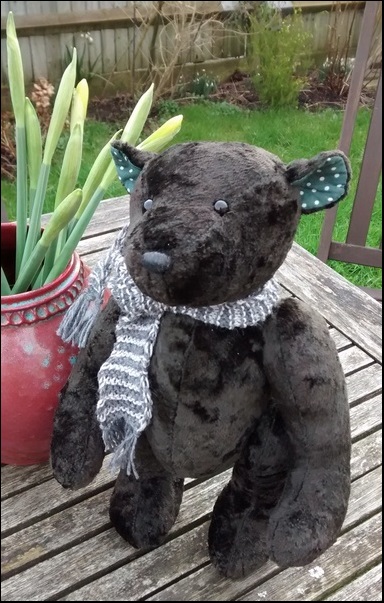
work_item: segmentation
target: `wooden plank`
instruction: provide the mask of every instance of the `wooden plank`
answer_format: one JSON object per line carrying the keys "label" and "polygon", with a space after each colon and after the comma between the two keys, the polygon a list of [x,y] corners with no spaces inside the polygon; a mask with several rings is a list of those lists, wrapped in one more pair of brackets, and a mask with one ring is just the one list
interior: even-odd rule
{"label": "wooden plank", "polygon": [[6,41],[5,39],[1,39],[1,85],[4,86],[8,85],[8,77],[7,58]]}
{"label": "wooden plank", "polygon": [[382,601],[382,565],[380,564],[353,580],[351,583],[338,590],[330,596],[321,600],[326,601]]}
{"label": "wooden plank", "polygon": [[376,363],[347,377],[346,381],[348,393],[349,404],[354,406],[357,402],[361,402],[368,398],[372,397],[382,391],[382,367]]}
{"label": "wooden plank", "polygon": [[34,72],[33,70],[30,38],[20,37],[19,40],[20,50],[22,58],[24,78],[26,85],[34,81]]}
{"label": "wooden plank", "polygon": [[[357,244],[334,242],[330,244],[329,258],[334,260],[379,268],[382,268],[382,250],[368,246],[364,246],[366,241],[360,245]],[[365,206],[368,195],[364,189],[363,195],[359,198],[355,197],[354,206],[355,208],[359,201],[363,203],[364,212],[366,210]],[[361,221],[361,217],[358,215],[354,222],[350,221],[350,226],[355,226]],[[373,179],[373,175],[370,171],[367,180],[371,178]],[[377,147],[374,147],[373,152],[377,152]],[[375,198],[374,194],[372,200],[374,203]],[[368,168],[372,168],[370,164]],[[380,134],[381,137],[381,130],[379,130]],[[368,217],[371,217],[371,212]]]}
{"label": "wooden plank", "polygon": [[116,71],[127,71],[129,68],[129,49],[128,32],[128,28],[119,28],[115,30],[116,63]]}
{"label": "wooden plank", "polygon": [[[101,8],[97,10],[84,10],[80,12],[64,11],[60,13],[49,13],[44,15],[38,14],[20,14],[16,22],[17,30],[24,35],[32,36],[46,33],[44,32],[54,33],[61,30],[72,31],[75,29],[83,31],[95,27],[102,29],[121,25],[129,19],[133,22],[133,8],[132,3],[128,3],[124,11],[119,6],[114,8]],[[205,1],[200,8],[199,13],[207,16],[215,14],[221,10],[219,2],[209,1]],[[143,2],[136,12],[139,22],[146,21],[152,16],[151,2]],[[171,17],[174,12],[175,6],[172,6],[173,3],[166,3],[164,9],[164,13]],[[2,38],[5,34],[6,17],[2,15],[1,20],[1,32]],[[186,4],[184,10],[185,13],[189,15],[195,10]]]}
{"label": "wooden plank", "polygon": [[375,361],[359,348],[354,346],[340,352],[339,357],[345,375],[348,375],[355,371],[371,364]]}
{"label": "wooden plank", "polygon": [[361,524],[364,519],[381,510],[382,506],[382,465],[372,471],[364,475],[359,479],[352,482],[351,487],[351,492],[347,514],[343,526],[343,530],[349,529],[354,525]]}
{"label": "wooden plank", "polygon": [[[88,226],[85,235],[82,240],[83,241],[104,233],[113,232],[116,237],[118,229],[120,229],[127,223],[129,214],[129,205],[127,205],[127,196],[123,196],[116,199],[116,202],[109,202],[108,200],[101,202],[98,209],[95,213]],[[52,214],[44,214],[42,218],[42,224],[45,225]],[[105,139],[105,143],[109,142]]]}
{"label": "wooden plank", "polygon": [[[130,588],[140,588],[141,597],[148,594],[154,589],[149,577],[161,574],[166,583],[174,579],[182,565],[187,563],[188,571],[208,561],[206,547],[205,532],[196,538],[193,530],[174,539],[160,549],[148,553],[135,551],[118,537],[112,528],[100,534],[29,569],[22,573],[22,581],[18,575],[3,582],[3,596],[12,597],[5,600],[16,600],[18,596],[27,600],[36,593],[37,583],[40,600],[64,595],[62,600],[127,600],[119,598],[119,589],[122,588],[122,596],[127,597],[126,586],[127,566],[108,573],[118,566],[129,562]],[[192,488],[185,493],[179,518],[172,531],[173,536],[181,532],[193,521],[194,525],[203,518],[208,518],[214,500],[228,478],[228,472]],[[356,517],[361,518],[362,500],[366,514],[375,512],[381,504],[381,489],[379,476],[374,471],[352,484],[351,503],[344,529],[350,528],[356,521]],[[74,594],[66,596],[65,591],[101,574],[107,574],[89,585],[83,587]],[[60,573],[60,584],[53,582],[51,576]],[[133,557],[145,553],[139,562],[132,561]],[[25,529],[19,536],[20,540],[24,540]],[[78,540],[84,540],[84,534],[80,534]],[[157,574],[153,569],[157,566]],[[130,598],[134,594],[130,591]]]}
{"label": "wooden plank", "polygon": [[8,465],[1,468],[1,501],[30,488],[31,487],[47,481],[47,480],[52,478],[52,471],[48,462],[40,465],[22,466],[12,466]]}
{"label": "wooden plank", "polygon": [[382,432],[380,430],[371,434],[355,443],[352,448],[351,467],[352,480],[358,478],[369,472],[374,468],[381,466],[382,462]]}
{"label": "wooden plank", "polygon": [[33,71],[33,81],[36,81],[41,78],[48,78],[48,74],[47,57],[45,47],[45,40],[44,36],[35,36],[30,38],[31,56]]}
{"label": "wooden plank", "polygon": [[[47,35],[44,37],[45,43],[45,50],[46,54],[47,70],[49,81],[55,86],[56,91],[61,78],[64,71],[63,61],[58,57],[61,57],[62,51],[60,41],[60,36],[56,35]],[[27,77],[25,81],[28,81]]]}
{"label": "wooden plank", "polygon": [[[129,568],[124,567],[73,593],[76,598],[72,600],[108,600],[108,591],[113,600],[126,600],[126,577],[128,568],[130,579],[130,596],[132,600],[147,598],[151,591],[155,590],[178,577],[180,571],[186,572],[208,563],[207,548],[200,545],[200,557],[193,547],[194,536],[191,532],[178,538],[184,542],[182,547],[173,541],[162,547],[161,551],[154,551],[148,555],[130,563]],[[166,596],[163,595],[163,591],[157,596],[149,597],[149,600],[234,600],[228,598],[226,590],[229,581],[219,577],[213,567],[209,566],[203,569],[204,579],[199,581],[194,573],[186,579],[192,590],[197,585],[195,597],[189,590],[184,591],[185,581],[181,588],[177,589],[177,593],[172,593],[172,587],[166,591]],[[208,576],[213,577],[213,582],[221,584],[224,592],[215,593],[217,595],[225,595],[224,599],[207,596],[205,585],[209,590],[213,585]],[[264,578],[277,570],[274,564],[268,563],[252,576],[248,577],[245,581],[253,581],[260,572]],[[201,533],[200,539],[205,543],[205,532]],[[193,559],[189,559],[189,553],[192,548]],[[172,553],[165,552],[166,546]],[[167,563],[163,562],[163,553]],[[60,600],[71,600],[70,597]]]}
{"label": "wooden plank", "polygon": [[[322,588],[328,588],[333,581],[340,583],[346,575],[356,573],[355,568],[364,567],[377,561],[380,557],[381,531],[381,515],[380,513],[339,538],[335,545],[314,562],[303,568],[291,568],[279,573],[276,565],[270,562],[250,576],[234,581],[219,577],[216,570],[210,565],[203,568],[153,595],[145,598],[151,601],[181,601],[209,601],[260,600],[269,601],[274,600],[281,601],[283,593],[284,600],[312,600],[307,597],[311,594],[318,597]],[[92,600],[78,598],[79,591],[76,591],[76,600]],[[133,562],[129,567],[129,577],[133,568]],[[243,594],[252,589],[248,595]]]}
{"label": "wooden plank", "polygon": [[11,535],[2,539],[2,562],[1,573],[2,579],[12,575],[18,571],[23,570],[43,559],[58,553],[65,548],[90,537],[111,527],[108,514],[109,500],[113,489],[108,489],[60,512]]}
{"label": "wooden plank", "polygon": [[54,480],[43,483],[26,492],[16,495],[6,500],[2,504],[2,519],[1,534],[5,536],[17,530],[27,526],[55,512],[57,512],[79,501],[84,499],[92,493],[96,493],[106,489],[111,486],[114,480],[114,476],[108,466],[110,461],[106,460],[101,471],[91,484],[80,490],[73,490],[63,489],[61,485]]}
{"label": "wooden plank", "polygon": [[[38,561],[61,551],[106,530],[111,528],[108,513],[108,506],[111,489],[102,492],[19,531],[7,537],[2,539],[2,575],[7,576],[33,565]],[[218,494],[230,477],[230,470],[218,476],[185,491],[179,515],[173,531],[179,531],[185,528],[189,522],[192,514],[196,520],[208,514],[212,506],[212,499],[216,498]],[[100,548],[105,539],[109,542],[113,536],[101,536],[96,537],[95,547]],[[196,516],[197,505],[199,505],[199,510]],[[131,548],[128,553],[132,555]],[[106,553],[106,559],[110,558]],[[118,560],[117,556],[114,561]],[[115,531],[111,530],[116,535]]]}
{"label": "wooden plank", "polygon": [[[6,600],[31,600],[38,595],[40,600],[58,596],[74,585],[94,575],[109,571],[146,551],[139,552],[124,541],[117,534],[115,530],[111,528],[76,546],[42,562],[35,566],[25,570],[21,576],[17,575],[8,579],[2,583],[2,597]],[[186,529],[191,522],[192,514],[195,523],[207,517],[212,508],[212,502],[217,496],[229,478],[229,470],[185,492],[178,519],[171,532],[174,536]],[[60,581],[52,581],[52,575],[60,575]]]}
{"label": "wooden plank", "polygon": [[99,76],[103,70],[102,63],[102,44],[101,31],[96,29],[91,29],[89,33],[93,42],[88,44],[88,64],[89,74],[91,75]]}
{"label": "wooden plank", "polygon": [[368,433],[381,427],[382,423],[382,395],[378,395],[352,408],[350,412],[352,438],[357,439]]}
{"label": "wooden plank", "polygon": [[[380,514],[340,538],[333,548],[307,567],[298,569],[289,569],[282,572],[276,577],[264,583],[257,590],[253,590],[245,596],[237,599],[243,601],[281,601],[281,592],[284,592],[284,601],[304,601],[317,600],[331,589],[351,578],[380,559],[381,542],[378,536],[380,532],[381,514]],[[364,538],[363,531],[370,528],[369,539]]]}
{"label": "wooden plank", "polygon": [[116,231],[112,231],[104,234],[95,236],[90,239],[82,239],[77,246],[76,250],[81,256],[85,256],[87,253],[104,252],[109,248],[116,237]]}
{"label": "wooden plank", "polygon": [[[163,545],[161,549],[152,551],[109,574],[74,592],[69,595],[57,600],[100,601],[127,601],[127,575],[129,575],[129,601],[143,600],[152,592],[167,585],[173,579],[179,579],[189,571],[199,568],[203,564],[209,563],[207,548],[201,544],[207,542],[208,532],[208,522],[185,534]],[[182,597],[177,600],[190,600]]]}
{"label": "wooden plank", "polygon": [[[108,489],[57,513],[7,537],[2,539],[2,576],[7,577],[63,550],[110,528],[108,513],[108,506],[111,490]],[[203,514],[208,514],[212,507],[217,494],[229,478],[231,471],[227,471],[218,479],[214,478],[193,486],[185,492],[181,511],[174,529],[179,531],[192,521],[196,522]],[[381,457],[381,432],[377,431],[352,446],[352,480],[356,480],[379,466]],[[197,504],[199,508],[199,513],[196,517],[196,508]],[[365,481],[361,489],[366,488]]]}
{"label": "wooden plank", "polygon": [[373,249],[367,246],[367,238],[373,211],[382,168],[382,72],[381,70],[377,87],[376,96],[366,141],[363,159],[361,164],[355,197],[352,208],[346,242],[343,246],[342,257],[344,261],[352,262],[382,268],[382,249]]}
{"label": "wooden plank", "polygon": [[[61,51],[62,73],[64,72],[65,68],[69,65],[71,60],[72,60],[74,47],[76,47],[76,36],[72,33],[64,32],[59,35],[59,44]],[[80,49],[76,48],[77,52]]]}
{"label": "wooden plank", "polygon": [[[332,0],[326,0],[318,1],[306,0],[304,1],[293,1],[292,3],[295,8],[300,8],[303,12],[306,9],[312,10],[316,8],[320,10],[330,10],[334,3]],[[345,1],[341,0],[338,4],[343,5],[353,6],[355,7],[359,6],[363,7],[365,3],[363,2],[350,2],[346,0]]]}
{"label": "wooden plank", "polygon": [[351,286],[349,282],[307,251],[294,243],[283,265],[278,271],[277,276],[281,283],[289,290],[297,296],[318,309],[325,318],[354,342],[378,360],[382,361],[382,309],[381,305],[356,287]]}
{"label": "wooden plank", "polygon": [[[29,38],[31,52],[31,56],[34,78],[34,82],[40,78],[48,78],[47,55],[45,45],[45,39],[43,35],[37,35]],[[26,2],[26,10],[28,17],[36,17],[40,19],[44,19],[42,12],[41,1],[35,2]]]}
{"label": "wooden plank", "polygon": [[342,333],[338,330],[333,327],[331,327],[329,331],[331,336],[335,343],[339,351],[343,349],[352,345],[352,342]]}
{"label": "wooden plank", "polygon": [[98,251],[100,252],[86,254],[82,256],[88,267],[89,267],[93,269],[97,263],[103,256],[103,251]]}
{"label": "wooden plank", "polygon": [[112,29],[102,29],[101,32],[101,39],[102,61],[102,69],[104,74],[109,74],[116,70],[116,65],[115,37],[115,31]]}

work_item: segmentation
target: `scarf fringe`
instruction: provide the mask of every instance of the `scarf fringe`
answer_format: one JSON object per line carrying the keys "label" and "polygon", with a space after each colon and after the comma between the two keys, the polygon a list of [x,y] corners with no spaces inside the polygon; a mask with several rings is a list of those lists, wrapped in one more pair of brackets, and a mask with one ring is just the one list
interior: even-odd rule
{"label": "scarf fringe", "polygon": [[101,303],[99,299],[94,295],[93,290],[89,289],[80,295],[67,311],[56,333],[61,337],[64,342],[76,345],[80,348],[86,347],[85,346],[97,315],[100,309]]}
{"label": "scarf fringe", "polygon": [[124,470],[128,476],[132,473],[137,480],[139,476],[135,466],[135,452],[138,436],[133,430],[128,430],[123,441],[117,446],[113,452],[113,456],[110,463],[111,470]]}
{"label": "scarf fringe", "polygon": [[88,285],[84,292],[79,296],[65,314],[63,319],[56,333],[67,343],[71,343],[81,348],[85,347],[91,330],[103,302],[103,296],[112,270],[121,252],[122,245],[126,238],[129,226],[128,223],[119,233],[109,251],[104,259],[100,260],[89,277]]}

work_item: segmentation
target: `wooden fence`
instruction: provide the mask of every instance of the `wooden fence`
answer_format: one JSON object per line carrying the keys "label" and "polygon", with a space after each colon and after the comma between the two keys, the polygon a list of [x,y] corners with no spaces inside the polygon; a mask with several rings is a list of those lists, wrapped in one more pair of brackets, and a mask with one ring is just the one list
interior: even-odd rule
{"label": "wooden fence", "polygon": [[[77,48],[83,76],[97,75],[90,81],[94,93],[108,93],[133,89],[142,74],[147,74],[155,66],[159,71],[173,67],[177,77],[190,77],[203,68],[219,77],[245,65],[246,37],[236,30],[236,12],[227,9],[236,7],[237,2],[143,2],[90,0],[84,1],[1,1],[1,84],[6,87],[7,77],[5,42],[5,22],[9,9],[14,13],[24,63],[25,79],[28,86],[42,76],[56,85],[73,44]],[[319,60],[325,60],[330,28],[335,26],[340,45],[350,41],[350,54],[356,49],[365,2],[338,2],[345,7],[342,12],[330,11],[333,2],[292,2],[302,8],[306,28],[313,33],[313,51]]]}

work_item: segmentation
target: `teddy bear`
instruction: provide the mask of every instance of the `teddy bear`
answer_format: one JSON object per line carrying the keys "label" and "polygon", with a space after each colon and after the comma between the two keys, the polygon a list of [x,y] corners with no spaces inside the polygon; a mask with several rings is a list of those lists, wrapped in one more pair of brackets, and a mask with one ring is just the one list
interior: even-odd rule
{"label": "teddy bear", "polygon": [[99,473],[105,454],[110,452],[118,474],[110,501],[110,518],[118,533],[135,548],[160,546],[174,523],[182,500],[184,478],[204,478],[232,467],[231,477],[214,504],[208,535],[209,558],[221,574],[231,579],[245,576],[270,559],[283,568],[309,564],[335,542],[344,520],[350,492],[350,423],[345,378],[326,323],[317,310],[295,298],[282,298],[274,276],[291,248],[301,215],[329,208],[346,196],[351,173],[347,157],[339,150],[321,152],[312,158],[285,163],[264,149],[237,142],[192,142],[177,144],[156,155],[120,142],[114,142],[111,149],[120,181],[130,194],[130,216],[109,250],[89,278],[88,288],[67,311],[58,332],[63,339],[78,344],[80,351],[55,413],[50,461],[55,479],[66,488],[83,488]]}

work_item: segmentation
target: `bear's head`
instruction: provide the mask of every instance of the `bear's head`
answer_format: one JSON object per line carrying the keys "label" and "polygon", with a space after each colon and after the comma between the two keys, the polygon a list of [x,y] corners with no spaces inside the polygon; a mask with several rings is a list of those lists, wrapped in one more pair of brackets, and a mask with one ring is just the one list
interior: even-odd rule
{"label": "bear's head", "polygon": [[196,142],[176,145],[158,155],[145,152],[121,142],[113,142],[112,152],[120,180],[131,194],[130,205],[130,230],[124,249],[124,256],[131,276],[142,292],[156,300],[168,305],[207,306],[240,299],[260,289],[274,274],[283,262],[292,244],[301,213],[309,213],[331,207],[346,195],[350,176],[349,162],[341,151],[322,152],[310,160],[299,160],[286,165],[277,157],[265,150],[241,143]]}

